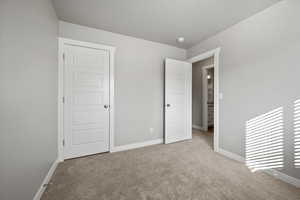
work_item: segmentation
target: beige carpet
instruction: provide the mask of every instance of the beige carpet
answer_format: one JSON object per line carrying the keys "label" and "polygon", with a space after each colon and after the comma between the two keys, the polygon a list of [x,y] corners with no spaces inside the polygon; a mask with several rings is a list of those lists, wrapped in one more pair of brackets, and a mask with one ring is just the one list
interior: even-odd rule
{"label": "beige carpet", "polygon": [[42,200],[284,200],[300,200],[300,190],[263,173],[251,173],[244,165],[226,158],[221,155],[214,153],[211,146],[212,142],[210,133],[203,134],[195,132],[192,140],[166,145],[157,145],[123,152],[108,154],[103,154],[87,157],[77,159],[69,160],[59,165],[51,182],[44,194]]}

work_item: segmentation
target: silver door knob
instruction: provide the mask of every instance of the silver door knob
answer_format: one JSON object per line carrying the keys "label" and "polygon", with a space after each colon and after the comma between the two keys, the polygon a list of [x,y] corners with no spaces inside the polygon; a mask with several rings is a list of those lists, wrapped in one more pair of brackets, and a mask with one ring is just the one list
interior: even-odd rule
{"label": "silver door knob", "polygon": [[170,104],[166,104],[166,107],[171,107],[171,105]]}

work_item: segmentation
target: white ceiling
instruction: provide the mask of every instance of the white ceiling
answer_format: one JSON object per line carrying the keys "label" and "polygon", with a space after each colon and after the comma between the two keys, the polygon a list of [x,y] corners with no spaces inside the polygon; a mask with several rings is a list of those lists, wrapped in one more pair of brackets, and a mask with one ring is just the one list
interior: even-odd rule
{"label": "white ceiling", "polygon": [[[59,19],[68,22],[87,26],[122,34],[136,37],[167,44],[183,48],[188,48],[240,21],[280,1],[281,0],[53,0]],[[184,44],[178,44],[175,39],[180,36],[186,37]]]}

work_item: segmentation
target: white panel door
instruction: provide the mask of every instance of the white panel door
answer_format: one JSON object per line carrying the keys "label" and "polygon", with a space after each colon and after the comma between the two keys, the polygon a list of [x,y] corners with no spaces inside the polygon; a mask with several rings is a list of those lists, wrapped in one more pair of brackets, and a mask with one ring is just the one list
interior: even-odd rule
{"label": "white panel door", "polygon": [[109,151],[109,51],[79,46],[69,45],[65,45],[64,50],[65,53],[64,66],[65,71],[64,76],[65,83],[64,84],[65,104],[64,109],[64,140],[65,138],[64,155],[65,159],[105,152]]}
{"label": "white panel door", "polygon": [[165,62],[165,144],[184,140],[193,138],[192,137],[191,108],[191,102],[192,70],[192,64],[187,62],[180,61],[171,59],[166,59]]}

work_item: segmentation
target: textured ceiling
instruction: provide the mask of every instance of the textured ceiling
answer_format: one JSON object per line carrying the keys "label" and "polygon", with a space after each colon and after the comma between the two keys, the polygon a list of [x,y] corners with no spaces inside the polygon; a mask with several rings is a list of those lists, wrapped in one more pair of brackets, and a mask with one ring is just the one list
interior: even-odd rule
{"label": "textured ceiling", "polygon": [[[105,30],[148,40],[167,44],[183,48],[188,48],[242,20],[247,18],[264,9],[280,1],[281,0],[53,0],[59,19],[68,22],[82,25]],[[180,36],[186,37],[184,44],[178,44],[175,39]]]}

